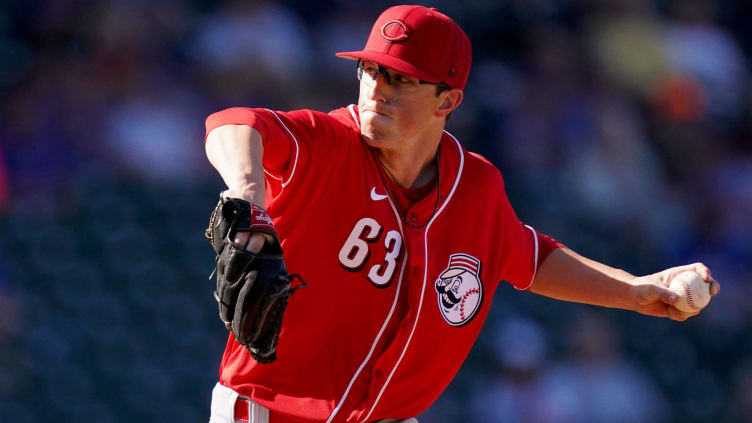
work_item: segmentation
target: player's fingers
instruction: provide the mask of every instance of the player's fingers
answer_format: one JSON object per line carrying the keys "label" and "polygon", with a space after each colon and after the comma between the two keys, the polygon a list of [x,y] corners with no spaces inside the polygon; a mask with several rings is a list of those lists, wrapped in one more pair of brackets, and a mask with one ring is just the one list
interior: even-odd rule
{"label": "player's fingers", "polygon": [[645,314],[649,316],[662,317],[668,317],[668,309],[672,307],[667,304],[659,303],[645,310],[640,310],[640,313]]}
{"label": "player's fingers", "polygon": [[251,236],[252,235],[248,232],[237,232],[233,240],[234,243],[238,246],[248,247],[248,243]]}
{"label": "player's fingers", "polygon": [[669,276],[667,282],[670,282],[671,279],[681,273],[687,271],[694,271],[700,275],[702,279],[709,283],[711,281],[712,277],[710,270],[707,266],[700,262],[682,266],[680,266],[670,269]]}
{"label": "player's fingers", "polygon": [[711,296],[716,295],[720,290],[720,284],[713,278],[710,270],[707,266],[702,263],[698,262],[684,267],[690,268],[684,270],[693,270],[698,273],[705,282],[710,284],[710,292]]}
{"label": "player's fingers", "polygon": [[667,312],[668,310],[668,317],[673,320],[678,321],[686,321],[690,317],[697,315],[700,311],[690,312],[683,312],[672,306],[669,306]]}
{"label": "player's fingers", "polygon": [[712,278],[712,276],[709,268],[702,263],[697,262],[691,265],[693,268],[692,270],[696,271],[702,278],[704,280],[709,283],[711,282]]}
{"label": "player's fingers", "polygon": [[702,263],[697,262],[691,265],[692,269],[698,273],[705,282],[710,284],[710,295],[713,296],[717,294],[720,290],[720,285],[712,276],[710,269]]}
{"label": "player's fingers", "polygon": [[251,235],[247,245],[246,244],[246,249],[254,253],[258,253],[262,248],[266,241],[266,237],[261,233],[255,233]]}
{"label": "player's fingers", "polygon": [[679,299],[675,293],[667,288],[659,285],[660,284],[647,284],[637,287],[637,302],[640,304],[648,304],[659,300],[665,304],[674,305]]}
{"label": "player's fingers", "polygon": [[678,302],[679,298],[677,294],[667,288],[656,286],[656,290],[658,291],[658,295],[661,301],[672,306]]}
{"label": "player's fingers", "polygon": [[717,295],[720,290],[720,285],[715,279],[711,278],[710,283],[711,284],[710,288],[710,292],[711,296]]}
{"label": "player's fingers", "polygon": [[668,310],[671,306],[661,303],[657,303],[652,306],[648,308],[639,310],[643,314],[658,317],[668,317]]}

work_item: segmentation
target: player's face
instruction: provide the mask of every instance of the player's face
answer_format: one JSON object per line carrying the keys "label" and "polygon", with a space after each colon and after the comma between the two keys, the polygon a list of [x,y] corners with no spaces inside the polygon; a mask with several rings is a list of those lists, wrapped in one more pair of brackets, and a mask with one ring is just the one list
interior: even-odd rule
{"label": "player's face", "polygon": [[361,124],[361,131],[369,145],[381,148],[394,148],[404,144],[405,140],[417,139],[431,125],[435,125],[435,119],[440,119],[435,114],[441,102],[442,98],[436,94],[436,85],[422,83],[416,78],[401,74],[391,69],[381,68],[373,62],[362,61],[360,75],[360,90],[358,106]]}

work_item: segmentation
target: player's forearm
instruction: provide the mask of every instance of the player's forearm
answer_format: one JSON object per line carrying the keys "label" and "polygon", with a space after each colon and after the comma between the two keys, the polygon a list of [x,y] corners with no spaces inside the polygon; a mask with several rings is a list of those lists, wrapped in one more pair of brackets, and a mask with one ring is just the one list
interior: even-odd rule
{"label": "player's forearm", "polygon": [[212,130],[207,137],[205,148],[207,156],[210,162],[217,170],[227,185],[230,196],[247,200],[263,207],[264,203],[265,190],[264,173],[262,164],[263,146],[260,133],[250,126],[244,125],[223,125]]}
{"label": "player's forearm", "polygon": [[549,255],[539,268],[530,290],[538,294],[561,300],[583,303],[615,308],[634,310],[636,305],[632,282],[636,277],[626,272],[606,265],[584,257],[567,248],[558,248]]}

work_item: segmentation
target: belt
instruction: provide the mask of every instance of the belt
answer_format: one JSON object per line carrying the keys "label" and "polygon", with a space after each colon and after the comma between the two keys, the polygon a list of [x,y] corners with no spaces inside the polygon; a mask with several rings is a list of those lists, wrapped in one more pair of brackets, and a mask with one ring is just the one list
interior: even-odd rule
{"label": "belt", "polygon": [[[270,423],[269,410],[262,406],[246,398],[238,397],[234,406],[234,417],[236,421],[239,421],[253,423]],[[412,421],[417,423],[417,419],[410,419],[406,420],[398,419],[385,419],[373,423],[408,423]]]}

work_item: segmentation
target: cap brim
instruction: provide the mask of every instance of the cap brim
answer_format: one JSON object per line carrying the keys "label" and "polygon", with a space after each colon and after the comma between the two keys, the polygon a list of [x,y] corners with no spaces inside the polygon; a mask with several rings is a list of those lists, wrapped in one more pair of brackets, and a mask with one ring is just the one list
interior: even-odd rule
{"label": "cap brim", "polygon": [[392,69],[400,73],[417,78],[420,80],[432,83],[440,83],[442,81],[429,73],[403,60],[381,52],[365,51],[353,51],[351,52],[342,52],[336,53],[337,57],[353,60],[364,59]]}

